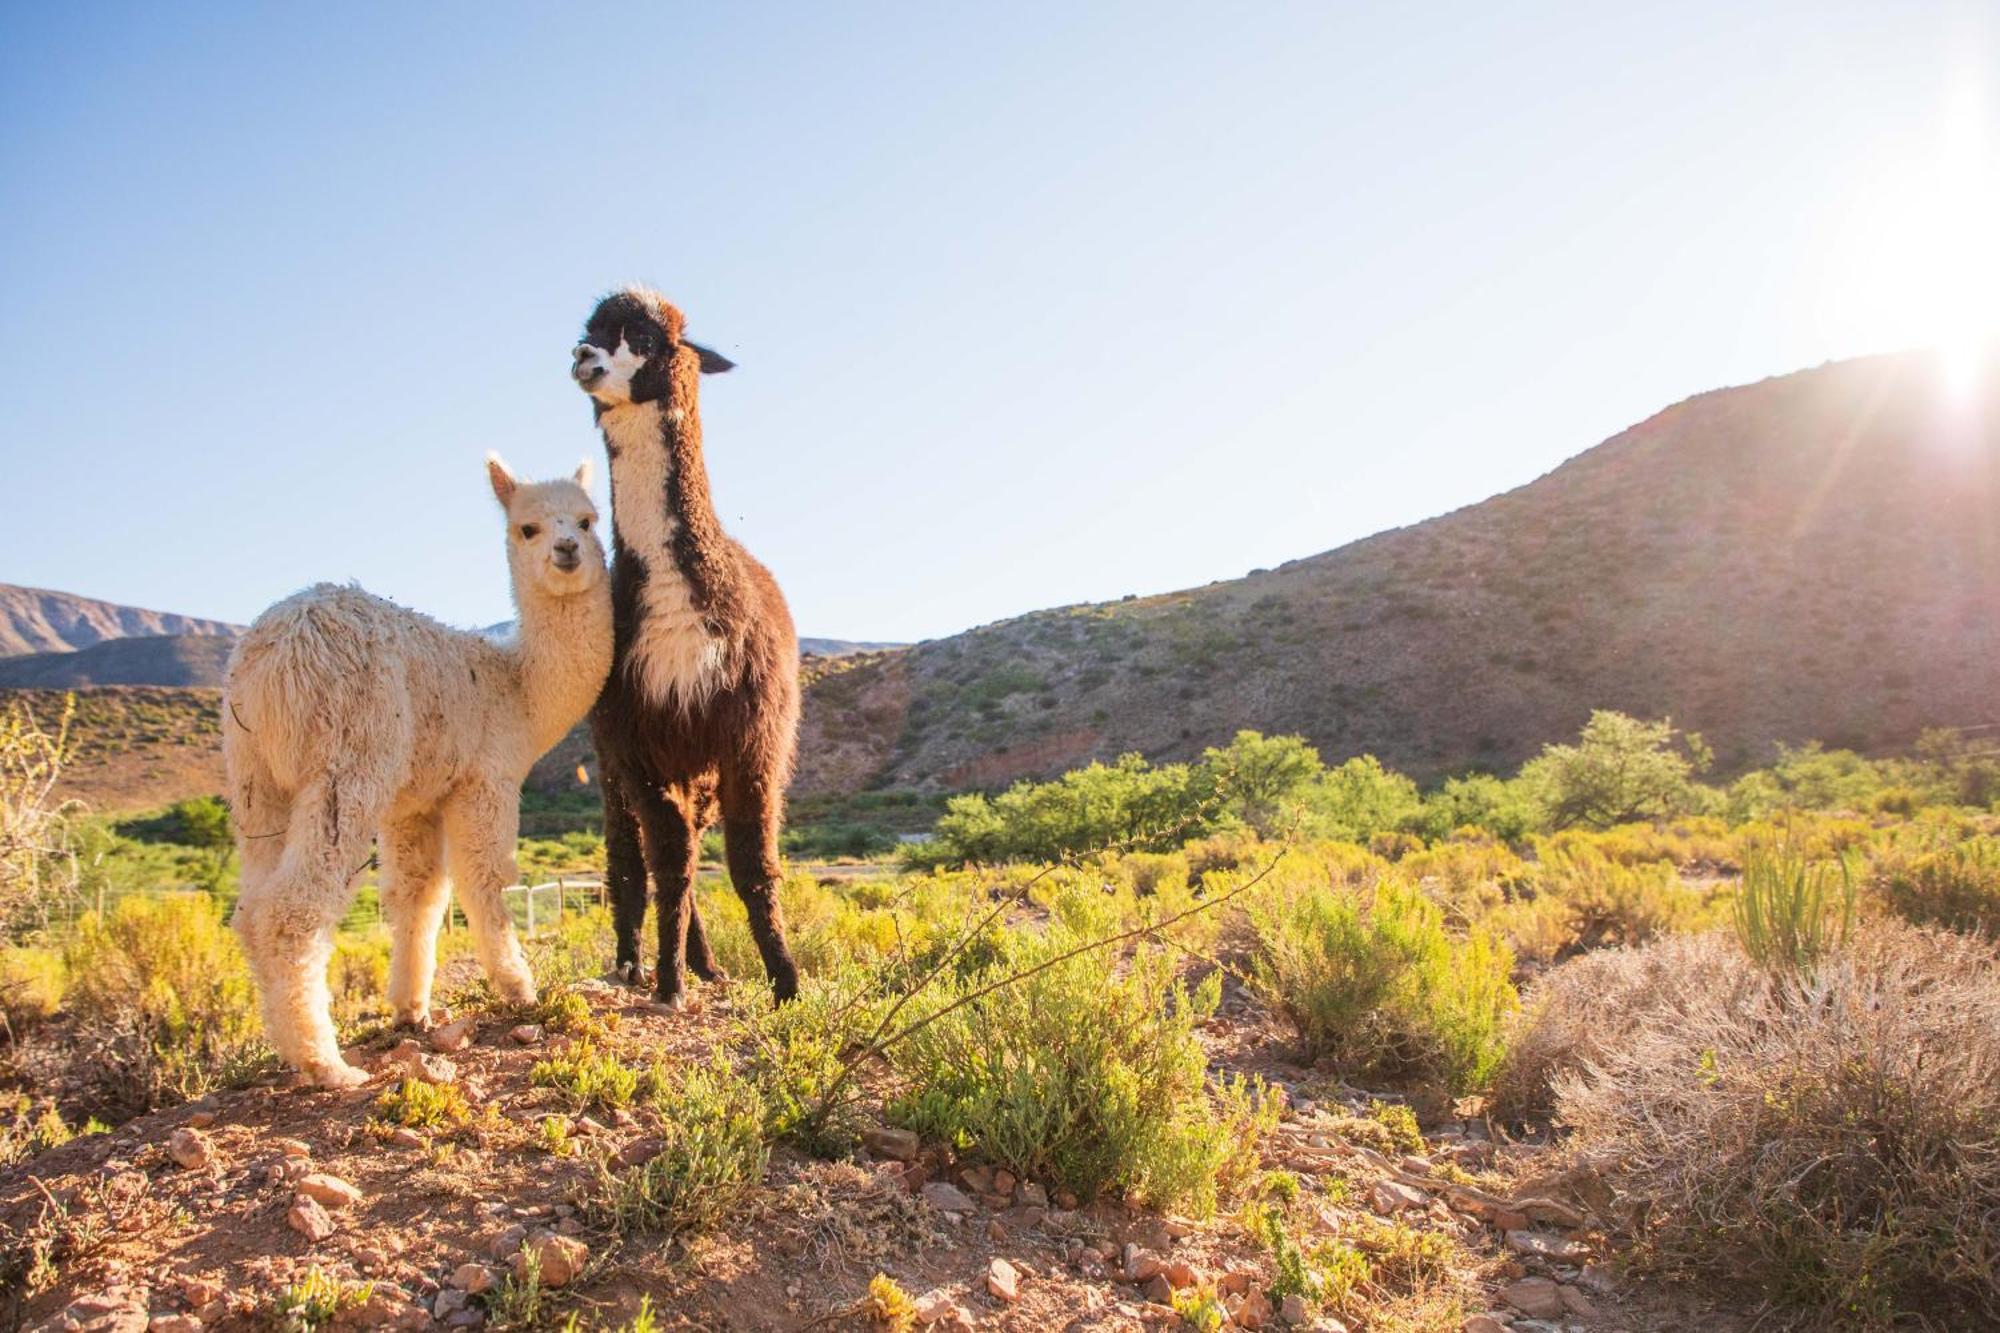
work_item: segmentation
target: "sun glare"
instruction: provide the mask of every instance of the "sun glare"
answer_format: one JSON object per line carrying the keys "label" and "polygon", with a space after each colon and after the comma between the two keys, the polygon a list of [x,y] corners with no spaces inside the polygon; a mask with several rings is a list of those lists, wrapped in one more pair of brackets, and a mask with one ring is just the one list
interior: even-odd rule
{"label": "sun glare", "polygon": [[2000,261],[1996,261],[1996,248],[2000,248],[2000,176],[1993,158],[1997,146],[1988,130],[1988,110],[1982,88],[1968,81],[1960,85],[1950,104],[1937,152],[1935,187],[1920,254],[1926,279],[1924,297],[1930,304],[1925,319],[1938,350],[1947,387],[1956,399],[1969,399],[1978,389],[2000,327]]}

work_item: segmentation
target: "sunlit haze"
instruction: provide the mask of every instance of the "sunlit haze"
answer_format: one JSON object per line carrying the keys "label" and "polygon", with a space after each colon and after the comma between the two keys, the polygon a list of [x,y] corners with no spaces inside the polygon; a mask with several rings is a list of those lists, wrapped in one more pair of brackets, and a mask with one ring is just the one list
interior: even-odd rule
{"label": "sunlit haze", "polygon": [[706,443],[723,521],[779,574],[804,634],[916,639],[1047,606],[1199,584],[1316,552],[1507,490],[1685,395],[1864,353],[1935,346],[1956,392],[1968,395],[2000,329],[2000,31],[1986,6],[1827,4],[1488,7],[1170,6],[332,7],[9,6],[0,34],[0,482],[13,502],[0,579],[238,622],[306,582],[346,579],[461,624],[508,615],[500,525],[480,464],[489,448],[532,476],[602,455],[586,402],[565,376],[569,346],[596,295],[629,279],[658,285],[741,369],[705,384]]}

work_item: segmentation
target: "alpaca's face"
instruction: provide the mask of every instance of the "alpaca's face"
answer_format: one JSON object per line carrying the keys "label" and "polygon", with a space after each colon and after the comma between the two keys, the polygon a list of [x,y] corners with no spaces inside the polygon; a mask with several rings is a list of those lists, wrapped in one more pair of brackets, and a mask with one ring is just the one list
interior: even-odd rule
{"label": "alpaca's face", "polygon": [[560,597],[592,590],[604,577],[604,554],[598,533],[598,513],[583,486],[574,480],[519,484],[507,501],[509,564],[518,585],[537,589],[546,595]]}
{"label": "alpaca's face", "polygon": [[661,400],[668,395],[671,361],[683,346],[697,354],[702,372],[713,373],[729,369],[734,363],[683,338],[684,320],[680,312],[656,294],[637,288],[618,292],[602,300],[586,324],[583,336],[573,349],[572,376],[584,391],[605,408]]}

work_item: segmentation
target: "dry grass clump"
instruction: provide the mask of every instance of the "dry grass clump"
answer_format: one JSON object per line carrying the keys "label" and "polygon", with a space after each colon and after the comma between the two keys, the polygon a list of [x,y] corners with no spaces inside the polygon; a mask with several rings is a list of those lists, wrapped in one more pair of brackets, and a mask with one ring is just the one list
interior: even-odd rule
{"label": "dry grass clump", "polygon": [[1641,1260],[1664,1270],[1742,1280],[1776,1301],[1859,1328],[1917,1314],[1948,1327],[1990,1326],[2000,1319],[2000,990],[2000,958],[1990,944],[1884,922],[1797,975],[1768,972],[1724,941],[1670,941],[1609,958],[1582,960],[1541,1008],[1545,1031],[1610,1022],[1621,1030],[1592,1034],[1588,1059],[1554,1077],[1558,1118],[1574,1132],[1574,1151],[1610,1185]]}

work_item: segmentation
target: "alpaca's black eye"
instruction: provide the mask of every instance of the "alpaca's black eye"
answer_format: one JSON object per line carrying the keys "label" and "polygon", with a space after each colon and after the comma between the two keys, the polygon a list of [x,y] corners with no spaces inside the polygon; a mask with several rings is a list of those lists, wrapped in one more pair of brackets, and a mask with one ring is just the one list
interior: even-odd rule
{"label": "alpaca's black eye", "polygon": [[520,531],[522,538],[531,540],[537,536],[540,530],[539,526],[534,524],[526,524],[521,526]]}
{"label": "alpaca's black eye", "polygon": [[579,520],[579,526],[582,531],[589,531],[591,526],[592,520],[588,517],[584,517]]}

